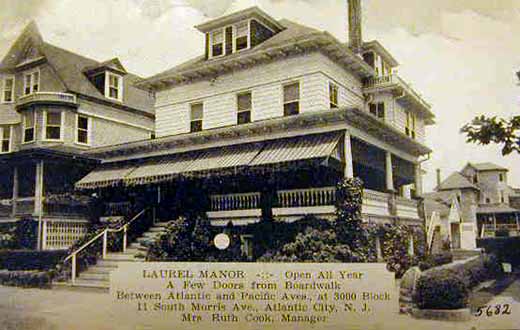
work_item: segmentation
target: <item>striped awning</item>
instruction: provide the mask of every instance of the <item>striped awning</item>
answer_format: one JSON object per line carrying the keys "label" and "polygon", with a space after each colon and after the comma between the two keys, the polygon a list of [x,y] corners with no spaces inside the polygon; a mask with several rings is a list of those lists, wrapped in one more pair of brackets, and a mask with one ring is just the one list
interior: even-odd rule
{"label": "striped awning", "polygon": [[262,151],[250,164],[249,166],[266,165],[303,160],[324,158],[331,156],[336,149],[341,135],[339,134],[328,134],[314,135],[288,139],[276,140],[267,142]]}
{"label": "striped awning", "polygon": [[103,187],[114,186],[121,183],[124,178],[131,173],[137,168],[133,166],[102,165],[90,173],[75,184],[76,188],[83,189],[90,189]]}
{"label": "striped awning", "polygon": [[323,159],[331,156],[336,157],[338,144],[341,134],[337,133],[324,134],[304,136],[252,143],[215,148],[172,155],[166,158],[149,160],[137,165],[117,168],[115,163],[111,167],[105,166],[92,172],[75,185],[79,189],[89,189],[114,185],[122,182],[127,185],[137,185],[169,181],[179,176],[190,177],[205,175],[209,172],[222,172],[240,168],[262,166],[314,159]]}
{"label": "striped awning", "polygon": [[124,179],[125,183],[130,185],[150,183],[170,180],[182,174],[186,176],[194,176],[205,172],[219,170],[229,168],[235,168],[248,165],[260,151],[262,144],[248,144],[246,145],[230,146],[221,148],[179,155],[163,160],[157,161],[157,160],[141,165]]}

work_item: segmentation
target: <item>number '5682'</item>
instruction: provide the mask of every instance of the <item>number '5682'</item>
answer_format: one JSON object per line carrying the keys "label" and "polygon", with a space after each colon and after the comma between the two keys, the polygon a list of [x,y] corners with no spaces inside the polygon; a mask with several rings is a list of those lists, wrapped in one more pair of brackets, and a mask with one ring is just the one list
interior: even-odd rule
{"label": "number '5682'", "polygon": [[477,317],[485,316],[489,317],[501,315],[510,315],[511,313],[511,308],[509,304],[498,304],[496,305],[486,305],[478,307],[476,312],[475,315]]}

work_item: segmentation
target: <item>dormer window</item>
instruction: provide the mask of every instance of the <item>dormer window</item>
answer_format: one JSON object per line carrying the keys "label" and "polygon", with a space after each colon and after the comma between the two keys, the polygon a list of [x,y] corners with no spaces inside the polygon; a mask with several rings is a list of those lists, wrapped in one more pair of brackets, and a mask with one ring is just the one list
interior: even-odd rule
{"label": "dormer window", "polygon": [[227,55],[250,48],[251,41],[250,36],[250,26],[249,19],[235,24],[216,29],[209,33],[209,49],[207,49],[208,54],[208,58],[214,58]]}
{"label": "dormer window", "polygon": [[249,48],[249,26],[248,22],[244,22],[237,24],[235,27],[235,51],[238,51]]}
{"label": "dormer window", "polygon": [[28,73],[27,72],[24,76],[24,95],[28,95],[39,91],[40,78],[40,74],[39,70]]}
{"label": "dormer window", "polygon": [[108,98],[120,101],[122,101],[123,97],[123,77],[119,75],[115,74],[111,72],[107,72],[105,76],[106,81],[105,82],[105,96]]}
{"label": "dormer window", "polygon": [[218,29],[220,30],[213,31],[211,34],[211,57],[215,57],[222,56],[224,53],[224,33],[222,29]]}

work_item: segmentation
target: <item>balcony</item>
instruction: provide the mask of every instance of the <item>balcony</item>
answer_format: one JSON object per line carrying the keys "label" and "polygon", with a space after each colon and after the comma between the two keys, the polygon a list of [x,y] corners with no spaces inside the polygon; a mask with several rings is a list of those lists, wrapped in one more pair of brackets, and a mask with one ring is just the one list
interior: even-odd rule
{"label": "balcony", "polygon": [[364,85],[364,93],[370,94],[371,93],[387,90],[395,90],[397,96],[405,102],[409,103],[422,110],[428,116],[434,116],[431,112],[431,105],[424,100],[422,96],[418,93],[407,83],[396,74],[391,74],[391,75],[369,78]]}
{"label": "balcony", "polygon": [[71,94],[67,93],[45,92],[37,92],[27,95],[21,96],[18,100],[16,105],[17,109],[20,109],[28,106],[37,104],[44,105],[58,105],[76,107],[78,106],[77,101],[76,95]]}
{"label": "balcony", "polygon": [[[314,188],[290,190],[281,190],[276,193],[276,200],[272,210],[275,219],[289,222],[297,220],[307,215],[313,215],[320,218],[331,219],[335,218],[335,187]],[[258,222],[261,216],[260,202],[261,194],[257,192],[250,193],[217,195],[210,195],[211,209],[207,214],[214,225],[225,226],[230,220],[236,225],[242,225]],[[416,201],[376,191],[365,189],[363,198],[362,213],[365,220],[377,221],[381,220],[390,221],[397,218],[415,221],[419,220],[418,210]]]}

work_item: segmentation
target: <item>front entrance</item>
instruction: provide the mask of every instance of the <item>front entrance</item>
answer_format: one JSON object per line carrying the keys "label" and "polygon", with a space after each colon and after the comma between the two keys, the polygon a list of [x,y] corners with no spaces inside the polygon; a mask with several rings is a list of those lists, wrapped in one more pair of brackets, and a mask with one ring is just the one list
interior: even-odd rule
{"label": "front entrance", "polygon": [[461,247],[461,239],[460,224],[458,223],[451,223],[451,248],[454,249],[460,249]]}

